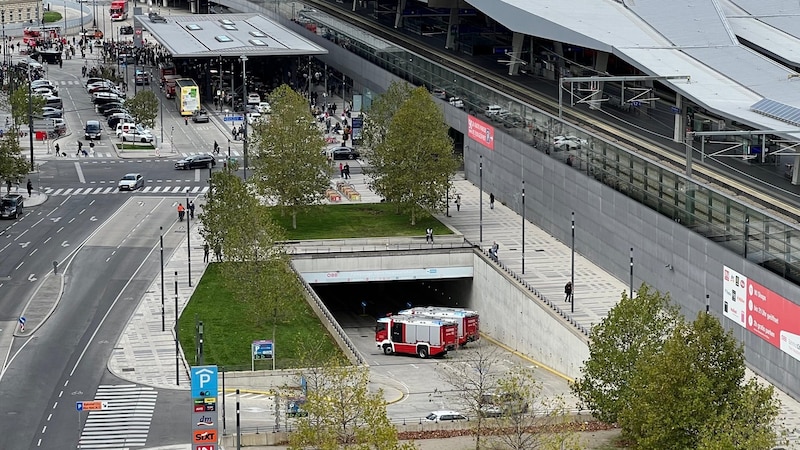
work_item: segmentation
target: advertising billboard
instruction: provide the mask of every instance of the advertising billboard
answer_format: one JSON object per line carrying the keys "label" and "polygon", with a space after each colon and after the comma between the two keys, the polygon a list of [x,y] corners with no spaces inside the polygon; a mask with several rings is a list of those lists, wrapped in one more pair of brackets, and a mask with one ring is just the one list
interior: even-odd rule
{"label": "advertising billboard", "polygon": [[794,358],[800,361],[800,306],[777,294],[756,282],[745,277],[724,265],[723,270],[723,315]]}
{"label": "advertising billboard", "polygon": [[474,140],[491,150],[494,150],[494,138],[495,128],[480,120],[468,114],[468,137]]}

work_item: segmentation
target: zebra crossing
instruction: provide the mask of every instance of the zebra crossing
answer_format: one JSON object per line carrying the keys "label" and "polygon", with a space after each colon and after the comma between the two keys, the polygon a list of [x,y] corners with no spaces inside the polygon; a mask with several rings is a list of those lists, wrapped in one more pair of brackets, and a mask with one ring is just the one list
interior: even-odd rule
{"label": "zebra crossing", "polygon": [[[73,155],[67,158],[76,158],[80,160],[90,159],[94,160],[90,162],[83,161],[84,164],[98,163],[98,159],[107,160],[113,160],[107,162],[116,162],[123,163],[132,161],[139,162],[167,162],[174,165],[175,160],[192,156],[209,154],[206,152],[183,152],[167,155],[163,158],[155,158],[151,156],[149,159],[132,159],[128,158],[124,159],[119,159],[114,153],[108,152],[95,152],[85,156],[76,157]],[[241,151],[231,150],[230,155],[233,157],[242,157]],[[227,151],[215,156],[217,160],[224,160],[227,156]]]}
{"label": "zebra crossing", "polygon": [[[116,186],[108,186],[104,187],[72,188],[61,188],[57,189],[49,188],[44,188],[43,192],[49,196],[98,195],[119,194],[120,192]],[[143,193],[148,194],[204,194],[209,190],[209,186],[147,186],[132,193],[141,194]],[[123,191],[129,193],[132,191]]]}
{"label": "zebra crossing", "polygon": [[96,411],[89,411],[81,432],[78,448],[85,449],[119,449],[145,446],[155,408],[157,393],[154,388],[129,384],[125,385],[100,385],[94,398],[98,401],[107,402],[107,408]]}

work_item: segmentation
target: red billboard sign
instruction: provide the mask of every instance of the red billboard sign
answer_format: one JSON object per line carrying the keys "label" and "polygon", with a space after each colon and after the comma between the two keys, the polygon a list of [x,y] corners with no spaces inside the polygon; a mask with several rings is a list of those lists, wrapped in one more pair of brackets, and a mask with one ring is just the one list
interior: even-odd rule
{"label": "red billboard sign", "polygon": [[480,120],[468,114],[468,137],[476,141],[490,150],[494,150],[494,140],[495,128]]}
{"label": "red billboard sign", "polygon": [[[724,267],[723,280],[723,314],[748,330],[796,359],[800,360],[800,306],[777,294],[756,282],[747,278],[727,267]],[[743,308],[736,305],[743,304]]]}

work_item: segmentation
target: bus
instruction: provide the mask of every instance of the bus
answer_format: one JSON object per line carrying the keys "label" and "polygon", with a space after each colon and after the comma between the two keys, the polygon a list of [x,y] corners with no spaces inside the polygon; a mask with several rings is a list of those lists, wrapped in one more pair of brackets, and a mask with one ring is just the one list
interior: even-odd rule
{"label": "bus", "polygon": [[183,116],[191,116],[195,110],[201,109],[201,105],[198,86],[194,79],[187,78],[182,78],[175,80],[177,107],[182,117]]}
{"label": "bus", "polygon": [[112,0],[110,8],[110,13],[111,21],[125,21],[128,17],[128,8],[129,8],[127,0]]}

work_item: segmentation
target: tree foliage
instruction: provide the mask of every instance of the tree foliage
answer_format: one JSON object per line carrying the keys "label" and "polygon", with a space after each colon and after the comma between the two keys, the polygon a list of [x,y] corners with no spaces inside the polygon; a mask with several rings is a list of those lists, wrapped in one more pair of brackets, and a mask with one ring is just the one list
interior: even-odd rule
{"label": "tree foliage", "polygon": [[677,308],[669,304],[669,297],[642,285],[638,291],[635,299],[629,297],[623,292],[621,301],[609,311],[608,316],[591,331],[590,356],[582,370],[583,374],[573,386],[573,390],[599,420],[609,423],[617,423],[620,412],[631,404],[633,393],[631,386],[631,380],[638,360],[649,355],[659,352],[668,336],[681,319]]}
{"label": "tree foliage", "polygon": [[33,119],[42,115],[42,109],[45,104],[45,99],[38,95],[31,95],[29,91],[29,83],[26,81],[11,92],[8,101],[11,110],[12,124],[17,135],[24,124],[28,124],[29,112]]}
{"label": "tree foliage", "polygon": [[296,214],[323,200],[325,191],[330,185],[331,168],[323,152],[325,142],[308,107],[307,100],[286,85],[282,85],[273,91],[269,98],[272,111],[269,121],[255,124],[249,147],[257,186],[261,194],[274,201],[278,206],[292,215],[293,228],[296,228]]}
{"label": "tree foliage", "polygon": [[369,149],[375,148],[382,144],[387,133],[389,125],[393,117],[400,107],[410,98],[413,87],[407,83],[403,82],[393,82],[386,91],[376,98],[372,104],[366,117],[362,137],[370,162],[375,157],[381,155],[372,155]]}
{"label": "tree foliage", "polygon": [[125,107],[134,119],[136,123],[148,128],[153,128],[155,125],[155,120],[158,114],[159,104],[159,100],[153,92],[149,90],[141,90],[133,97],[124,102]]}
{"label": "tree foliage", "polygon": [[[430,211],[441,211],[446,205],[447,194],[450,187],[450,178],[457,168],[459,164],[453,153],[453,143],[448,134],[448,127],[444,121],[443,115],[425,88],[421,87],[413,90],[408,98],[394,113],[385,128],[385,135],[369,153],[371,167],[368,171],[371,178],[369,187],[389,201],[397,203],[403,211],[410,213],[412,225],[416,224],[416,217]],[[380,127],[371,131],[373,140],[382,135],[383,131],[377,122],[373,122],[373,127]]]}
{"label": "tree foliage", "polygon": [[30,166],[29,162],[22,153],[17,134],[10,132],[5,134],[0,140],[0,178],[4,180],[20,181],[23,177],[29,173]]}
{"label": "tree foliage", "polygon": [[396,426],[392,425],[387,416],[382,391],[373,393],[368,390],[369,372],[367,367],[342,366],[333,364],[311,374],[308,383],[308,387],[304,409],[309,415],[298,419],[296,430],[290,434],[290,449],[300,449],[311,447],[322,450],[337,450],[341,448],[364,450],[411,450],[416,447],[412,444],[399,444]]}
{"label": "tree foliage", "polygon": [[632,389],[636,394],[635,402],[620,413],[620,421],[624,434],[645,449],[683,450],[699,448],[741,450],[769,449],[775,444],[777,436],[772,426],[779,410],[779,403],[773,397],[773,388],[760,386],[754,382],[743,383],[745,372],[743,347],[734,338],[730,331],[726,332],[716,318],[702,311],[693,323],[680,323],[672,332],[662,350],[639,360],[632,381]]}

